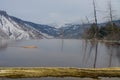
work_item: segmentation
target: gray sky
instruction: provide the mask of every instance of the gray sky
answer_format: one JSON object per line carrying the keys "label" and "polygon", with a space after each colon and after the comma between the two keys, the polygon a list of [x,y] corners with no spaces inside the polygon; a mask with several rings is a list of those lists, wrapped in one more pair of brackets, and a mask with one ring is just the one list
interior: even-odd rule
{"label": "gray sky", "polygon": [[[13,16],[20,18],[24,20],[30,21],[42,24],[49,24],[54,23],[59,24],[75,22],[81,22],[81,20],[85,21],[85,16],[89,16],[87,17],[91,20],[89,21],[93,21],[93,9],[92,0],[0,0],[0,9],[3,10],[7,11],[7,13]],[[101,10],[106,11],[107,9],[107,2],[110,0],[96,0],[97,10]],[[120,15],[117,13],[120,13],[120,0],[112,0],[113,9],[116,11],[113,13],[119,17],[120,17]],[[103,22],[103,21],[107,20],[107,18],[103,18],[107,15],[105,12],[99,12],[98,15],[99,15],[98,20],[98,22]]]}

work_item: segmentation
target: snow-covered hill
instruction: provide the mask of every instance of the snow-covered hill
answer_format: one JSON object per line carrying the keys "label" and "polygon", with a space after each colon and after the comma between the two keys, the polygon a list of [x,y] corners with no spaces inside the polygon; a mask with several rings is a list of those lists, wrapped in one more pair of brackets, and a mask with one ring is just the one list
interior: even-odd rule
{"label": "snow-covered hill", "polygon": [[4,11],[0,11],[0,38],[5,39],[19,39],[17,40],[22,39],[36,39],[49,38],[53,38],[57,36],[58,36],[58,29],[55,28],[47,25],[38,24],[22,20],[18,18],[11,16],[10,16]]}
{"label": "snow-covered hill", "polygon": [[21,22],[21,23],[16,21],[4,11],[0,11],[0,38],[11,39],[39,39],[45,37],[43,35],[38,32],[40,31],[36,31],[38,30],[32,28]]}

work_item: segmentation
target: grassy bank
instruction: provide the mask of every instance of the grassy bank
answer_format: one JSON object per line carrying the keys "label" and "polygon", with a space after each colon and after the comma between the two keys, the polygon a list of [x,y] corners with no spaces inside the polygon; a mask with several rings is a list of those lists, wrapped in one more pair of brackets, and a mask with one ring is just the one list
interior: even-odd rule
{"label": "grassy bank", "polygon": [[97,69],[91,68],[53,68],[55,67],[51,68],[45,67],[47,68],[0,68],[0,78],[32,78],[47,77],[82,77],[91,78],[106,77],[120,77],[120,68],[95,68]]}

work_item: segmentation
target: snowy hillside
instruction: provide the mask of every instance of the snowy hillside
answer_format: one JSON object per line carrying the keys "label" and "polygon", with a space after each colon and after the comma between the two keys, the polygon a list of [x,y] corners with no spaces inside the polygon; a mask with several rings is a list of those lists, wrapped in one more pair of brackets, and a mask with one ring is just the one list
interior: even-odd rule
{"label": "snowy hillside", "polygon": [[[0,11],[0,38],[9,39],[39,39],[52,37],[53,36],[44,33],[39,30],[38,30],[31,25],[29,25],[31,24],[20,19],[10,16],[4,11]],[[42,24],[41,26],[43,27]]]}

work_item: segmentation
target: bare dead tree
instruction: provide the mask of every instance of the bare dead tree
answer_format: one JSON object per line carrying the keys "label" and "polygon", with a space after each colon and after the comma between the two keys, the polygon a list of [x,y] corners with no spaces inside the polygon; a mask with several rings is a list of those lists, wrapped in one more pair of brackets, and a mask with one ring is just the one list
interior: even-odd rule
{"label": "bare dead tree", "polygon": [[[115,36],[114,30],[113,17],[114,17],[113,13],[114,11],[112,7],[111,0],[108,2],[108,13],[110,21],[110,22],[112,29],[112,37]],[[108,68],[109,67],[111,67],[112,58],[113,54],[113,49],[111,47],[110,59]]]}
{"label": "bare dead tree", "polygon": [[111,0],[108,2],[108,7],[110,20],[112,27],[113,25],[113,12],[112,7]]}
{"label": "bare dead tree", "polygon": [[[113,38],[113,40],[116,36],[116,35],[114,31],[114,27],[113,18],[115,17],[113,12],[114,12],[112,5],[111,0],[109,0],[108,5],[108,9],[109,21],[112,28],[112,34],[111,38]],[[113,46],[110,46],[110,58],[108,67],[111,67],[112,62],[113,50]]]}
{"label": "bare dead tree", "polygon": [[84,29],[84,34],[83,35],[84,39],[82,43],[83,49],[82,49],[84,54],[83,55],[82,63],[83,67],[85,63],[86,64],[85,62],[86,54],[88,43],[88,41],[86,37],[87,37],[87,32],[86,34],[87,30],[86,32],[87,29],[85,28],[85,24],[83,20],[81,20],[82,24],[82,28]]}
{"label": "bare dead tree", "polygon": [[87,23],[90,24],[90,22],[87,16],[86,17]]}
{"label": "bare dead tree", "polygon": [[95,26],[95,31],[94,38],[97,38],[98,34],[98,30],[97,23],[97,12],[96,7],[95,0],[93,0],[93,4],[94,12],[94,19],[96,27]]}
{"label": "bare dead tree", "polygon": [[62,26],[60,31],[61,39],[64,39],[64,28]]}
{"label": "bare dead tree", "polygon": [[110,28],[108,28],[109,30],[107,31],[111,31],[110,32],[107,37],[107,39],[115,40],[119,40],[119,36],[118,35],[120,34],[119,27],[117,29],[118,24],[117,26],[114,22],[114,20],[119,20],[116,14],[115,15],[116,10],[114,10],[112,4],[111,0],[109,0],[107,3],[107,10],[105,12],[107,16],[104,18],[107,18],[108,23],[109,24],[105,26]]}
{"label": "bare dead tree", "polygon": [[[112,7],[111,0],[108,2],[108,10],[110,21],[110,23],[112,27],[113,32],[112,30],[112,36],[114,36],[114,32],[113,19],[113,12]],[[113,51],[111,47],[110,59],[108,68],[109,67],[111,67],[112,58],[113,52],[112,54]]]}
{"label": "bare dead tree", "polygon": [[82,38],[83,37],[86,41],[88,37],[88,35],[89,28],[86,26],[91,23],[90,22],[87,16],[85,16],[85,21],[81,20],[82,24],[81,22],[82,26],[82,27],[84,31]]}
{"label": "bare dead tree", "polygon": [[95,24],[97,24],[97,12],[96,7],[95,0],[93,0],[93,4],[94,10],[94,16]]}
{"label": "bare dead tree", "polygon": [[[108,2],[108,7],[109,13],[110,23],[112,27],[112,30],[114,30],[113,23],[113,12],[112,7],[111,0]],[[112,37],[114,35],[114,31],[112,31]]]}
{"label": "bare dead tree", "polygon": [[[93,4],[94,12],[94,18],[96,27],[95,28],[95,32],[94,36],[95,40],[96,40],[98,36],[98,32],[97,19],[97,12],[96,7],[95,0],[93,0]],[[97,57],[98,49],[98,41],[96,41],[95,50],[95,57],[93,67],[96,68]]]}

